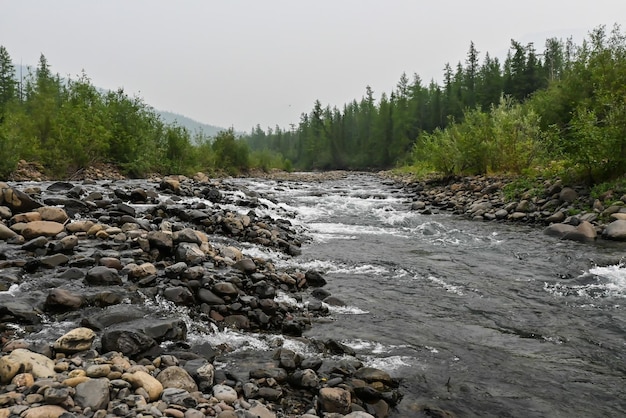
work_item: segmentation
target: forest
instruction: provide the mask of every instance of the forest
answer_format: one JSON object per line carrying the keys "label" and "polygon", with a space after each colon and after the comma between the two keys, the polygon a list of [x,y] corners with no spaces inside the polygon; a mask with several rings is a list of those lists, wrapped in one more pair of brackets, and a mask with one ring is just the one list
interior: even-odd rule
{"label": "forest", "polygon": [[468,175],[497,173],[566,175],[578,181],[599,182],[622,175],[626,168],[626,38],[618,25],[609,30],[603,26],[592,30],[580,46],[570,39],[548,38],[541,52],[532,44],[524,45],[512,39],[504,62],[486,52],[482,61],[475,45],[471,42],[464,62],[444,65],[442,86],[432,81],[426,83],[415,73],[410,80],[404,73],[392,92],[383,93],[377,102],[369,85],[363,97],[346,104],[341,108],[324,106],[317,100],[309,113],[303,113],[299,123],[288,130],[255,127],[246,139],[252,150],[279,153],[301,170],[323,169],[343,169],[366,170],[400,167],[416,173],[436,172],[442,174]]}
{"label": "forest", "polygon": [[449,175],[499,174],[567,176],[573,180],[596,183],[621,177],[626,170],[626,36],[618,25],[608,29],[604,26],[593,29],[579,46],[569,39],[548,38],[541,49],[513,40],[503,61],[486,52],[483,57],[472,41],[463,62],[443,65],[443,83],[425,82],[419,76],[402,74],[394,90],[377,97],[368,85],[362,98],[338,107],[315,102],[311,111],[301,115],[298,125],[262,129],[258,124],[247,134],[237,136],[231,128],[212,137],[190,132],[178,125],[165,123],[141,98],[128,96],[123,90],[100,91],[83,72],[77,79],[62,79],[52,72],[43,54],[34,72],[18,79],[8,51],[0,45],[0,178],[6,178],[20,159],[41,163],[52,177],[65,177],[97,162],[115,163],[127,176],[138,177],[155,172],[162,174],[205,172],[236,174],[255,168],[293,170],[377,170],[394,168],[420,175],[434,173]]}

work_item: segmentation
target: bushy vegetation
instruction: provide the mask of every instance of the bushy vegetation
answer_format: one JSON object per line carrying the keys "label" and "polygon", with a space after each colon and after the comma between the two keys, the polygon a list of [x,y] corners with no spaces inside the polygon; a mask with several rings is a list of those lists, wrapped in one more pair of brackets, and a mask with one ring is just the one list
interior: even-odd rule
{"label": "bushy vegetation", "polygon": [[247,138],[252,149],[268,149],[282,154],[300,169],[328,169],[337,168],[366,169],[401,167],[421,173],[432,170],[445,174],[474,174],[497,173],[562,175],[574,180],[596,183],[622,176],[626,171],[626,37],[617,25],[609,32],[604,26],[594,29],[580,47],[570,40],[548,39],[542,52],[538,53],[533,44],[524,45],[513,40],[504,63],[486,53],[481,64],[475,45],[471,43],[465,62],[445,66],[442,86],[432,81],[426,86],[417,74],[411,81],[404,74],[391,94],[383,93],[377,103],[369,86],[362,100],[345,104],[342,109],[325,107],[317,100],[311,112],[302,114],[300,124],[285,132],[279,128],[264,130],[257,126]]}
{"label": "bushy vegetation", "polygon": [[[153,109],[137,97],[130,97],[122,90],[103,92],[95,88],[84,73],[77,79],[64,79],[52,74],[43,54],[34,73],[28,74],[24,80],[18,80],[8,52],[0,45],[0,178],[6,178],[15,169],[20,158],[41,163],[51,177],[65,178],[82,169],[99,162],[114,163],[130,176],[139,177],[155,172],[163,174],[189,174],[199,171],[235,174],[253,168],[248,145],[237,137],[232,129],[221,132],[214,137],[207,137],[200,134],[191,135],[188,130],[175,124],[165,124]],[[281,158],[277,159],[271,154],[263,166],[266,170],[273,164],[284,169],[285,161]]]}
{"label": "bushy vegetation", "polygon": [[538,53],[533,44],[524,45],[512,40],[504,63],[486,53],[482,61],[472,42],[464,62],[445,66],[442,86],[432,81],[426,85],[416,73],[411,80],[403,73],[394,90],[375,99],[373,90],[368,86],[363,97],[346,104],[341,108],[325,106],[316,101],[311,112],[302,114],[299,123],[286,130],[278,126],[264,130],[258,125],[242,138],[237,138],[232,129],[211,137],[193,137],[183,127],[163,123],[154,111],[139,98],[130,97],[122,91],[99,92],[84,74],[76,80],[63,80],[52,74],[43,55],[35,72],[18,82],[7,50],[0,48],[0,176],[6,176],[20,159],[40,162],[55,176],[62,177],[96,162],[114,162],[130,175],[141,176],[151,172],[184,174],[200,170],[235,174],[253,167],[268,171],[272,169],[386,169],[396,167],[422,174],[432,171],[458,175],[505,173],[532,176],[556,175],[595,184],[620,178],[626,171],[626,37],[618,25],[609,32],[604,26],[594,29],[580,47],[570,40],[548,39],[542,52]]}

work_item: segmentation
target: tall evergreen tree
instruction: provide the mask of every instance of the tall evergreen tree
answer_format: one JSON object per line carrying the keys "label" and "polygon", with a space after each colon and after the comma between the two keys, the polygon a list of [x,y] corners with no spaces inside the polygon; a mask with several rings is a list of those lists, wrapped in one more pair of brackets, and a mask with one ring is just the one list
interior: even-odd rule
{"label": "tall evergreen tree", "polygon": [[17,91],[17,83],[15,79],[15,69],[13,65],[9,54],[5,47],[0,45],[0,124],[3,121],[6,108],[10,102],[16,99]]}

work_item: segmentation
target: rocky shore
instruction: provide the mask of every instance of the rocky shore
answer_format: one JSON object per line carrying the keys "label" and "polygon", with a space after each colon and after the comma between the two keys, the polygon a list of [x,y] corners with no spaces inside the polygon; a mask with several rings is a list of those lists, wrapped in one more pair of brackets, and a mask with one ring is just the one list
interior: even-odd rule
{"label": "rocky shore", "polygon": [[[351,348],[333,340],[317,341],[302,336],[318,317],[328,315],[327,299],[333,295],[323,289],[326,280],[317,271],[280,270],[268,259],[245,256],[241,244],[250,243],[290,255],[299,254],[303,236],[290,222],[262,216],[263,200],[255,191],[236,188],[198,173],[193,179],[180,176],[148,181],[94,181],[0,184],[0,418],[13,417],[222,417],[349,417],[353,418],[386,417],[401,398],[397,381],[384,371],[365,366]],[[274,349],[266,360],[250,360],[244,373],[218,361],[231,349],[227,342],[216,347],[199,338],[189,339],[190,325],[181,314],[182,310],[194,324],[205,324],[207,333],[226,329],[278,335]],[[307,356],[280,344],[288,337],[307,347]],[[154,310],[156,304],[166,309]]]}
{"label": "rocky shore", "polygon": [[424,214],[431,214],[437,212],[449,212],[478,221],[491,221],[533,223],[544,227],[544,234],[564,239],[582,242],[591,242],[601,239],[620,241],[626,241],[626,195],[617,195],[612,191],[608,191],[598,198],[592,198],[588,189],[583,186],[567,186],[560,180],[545,180],[541,188],[523,191],[513,199],[506,199],[504,191],[506,186],[512,184],[513,178],[475,176],[473,177],[460,177],[440,178],[417,182],[410,179],[393,178],[403,182],[407,190],[413,197],[412,209]]}

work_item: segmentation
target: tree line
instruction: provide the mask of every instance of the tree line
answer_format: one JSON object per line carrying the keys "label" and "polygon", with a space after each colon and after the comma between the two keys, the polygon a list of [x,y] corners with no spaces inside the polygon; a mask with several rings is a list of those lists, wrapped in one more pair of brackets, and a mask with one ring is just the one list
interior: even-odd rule
{"label": "tree line", "polygon": [[0,178],[6,178],[15,169],[19,159],[41,163],[49,176],[66,179],[82,169],[99,162],[115,163],[126,175],[140,177],[154,172],[164,174],[190,174],[198,171],[236,173],[258,166],[280,165],[284,162],[262,152],[251,153],[246,143],[239,140],[232,129],[222,131],[213,138],[197,132],[193,134],[183,127],[163,122],[155,110],[138,97],[131,97],[121,89],[114,91],[102,91],[96,88],[84,72],[76,79],[63,79],[52,71],[43,53],[35,70],[30,72],[22,79],[18,79],[10,56],[5,47],[0,46]]}
{"label": "tree line", "polygon": [[458,62],[454,68],[449,63],[444,66],[442,86],[434,81],[426,84],[416,73],[410,80],[404,73],[391,93],[382,93],[379,100],[375,100],[373,90],[368,86],[363,97],[346,104],[340,109],[315,102],[312,111],[302,114],[298,124],[285,131],[278,126],[264,130],[258,124],[246,138],[252,149],[276,153],[291,161],[297,169],[379,169],[403,165],[418,170],[434,170],[446,174],[482,174],[492,172],[522,173],[534,170],[546,170],[576,176],[593,182],[622,175],[626,168],[626,39],[619,26],[615,25],[611,30],[601,26],[591,31],[580,46],[571,39],[548,38],[541,53],[531,44],[525,44],[512,40],[504,62],[486,52],[482,61],[475,45],[471,43],[464,62]]}
{"label": "tree line", "polygon": [[189,131],[175,124],[164,123],[155,111],[138,97],[131,97],[122,90],[100,91],[83,72],[77,79],[63,79],[51,71],[46,59],[42,54],[35,70],[18,80],[8,51],[0,45],[0,178],[5,178],[15,169],[19,159],[40,162],[52,177],[67,177],[97,162],[114,162],[129,176],[140,177],[152,172],[189,174],[198,171],[236,173],[251,169],[386,169],[400,166],[409,171],[464,175],[469,174],[502,173],[566,175],[593,183],[620,177],[626,170],[626,36],[616,24],[611,30],[601,26],[591,31],[580,46],[569,39],[548,38],[540,53],[532,43],[524,45],[514,39],[503,62],[486,52],[483,58],[472,41],[463,63],[444,65],[442,85],[432,80],[427,84],[415,73],[411,79],[404,73],[393,90],[375,99],[373,90],[368,86],[362,98],[338,107],[323,106],[319,100],[288,129],[254,127],[249,134],[237,138],[232,128],[211,137]]}

